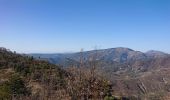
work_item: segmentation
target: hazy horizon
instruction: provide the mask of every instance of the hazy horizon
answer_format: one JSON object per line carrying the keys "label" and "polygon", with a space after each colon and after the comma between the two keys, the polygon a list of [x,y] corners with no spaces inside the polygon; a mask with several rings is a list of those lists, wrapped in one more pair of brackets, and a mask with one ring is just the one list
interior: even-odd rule
{"label": "hazy horizon", "polygon": [[159,50],[150,49],[145,51],[137,50],[131,48],[125,47],[119,47],[105,48],[100,48],[94,47],[93,49],[89,49],[87,50],[82,48],[77,51],[70,51],[72,50],[68,51],[70,50],[58,52],[57,51],[51,52],[22,52],[24,51],[19,52],[13,49],[5,48],[7,47],[1,47],[4,48],[11,50],[10,51],[22,54],[68,54],[66,53],[70,54],[68,53],[74,53],[81,52],[83,49],[83,52],[91,51],[96,50],[103,50],[107,49],[120,48],[126,48],[131,49],[135,51],[139,51],[145,53],[150,51],[154,51],[163,52],[169,54],[170,54],[169,52],[166,52]]}
{"label": "hazy horizon", "polygon": [[78,52],[82,48],[86,51],[95,49],[96,45],[98,49],[103,49],[119,47],[125,47],[130,48],[134,50],[145,52],[149,50],[156,50],[165,52],[170,54],[170,45],[169,47],[170,39],[170,1],[168,0],[114,0],[103,1],[101,0],[86,0],[82,1],[76,0],[49,1],[45,0],[41,1],[31,0],[18,0],[14,1],[6,0],[1,0],[0,3],[0,43],[0,47],[4,47],[20,53],[53,53]]}

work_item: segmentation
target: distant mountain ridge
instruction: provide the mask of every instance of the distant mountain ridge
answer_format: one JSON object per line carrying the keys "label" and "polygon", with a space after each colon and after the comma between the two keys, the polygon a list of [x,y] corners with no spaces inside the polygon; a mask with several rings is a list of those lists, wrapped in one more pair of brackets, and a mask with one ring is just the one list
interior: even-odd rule
{"label": "distant mountain ridge", "polygon": [[166,57],[170,55],[166,53],[159,51],[151,50],[145,53],[147,56],[156,58],[159,57]]}
{"label": "distant mountain ridge", "polygon": [[38,58],[42,59],[47,60],[51,63],[56,64],[62,64],[68,61],[68,59],[70,59],[79,62],[81,58],[82,57],[84,61],[90,60],[90,59],[95,57],[97,60],[106,61],[122,63],[129,62],[129,61],[144,60],[148,59],[157,58],[167,57],[170,55],[168,54],[163,52],[157,51],[152,50],[145,53],[144,53],[140,51],[136,51],[129,48],[119,47],[118,48],[114,48],[104,49],[88,51],[74,53],[60,54],[29,54],[32,56],[36,58]]}

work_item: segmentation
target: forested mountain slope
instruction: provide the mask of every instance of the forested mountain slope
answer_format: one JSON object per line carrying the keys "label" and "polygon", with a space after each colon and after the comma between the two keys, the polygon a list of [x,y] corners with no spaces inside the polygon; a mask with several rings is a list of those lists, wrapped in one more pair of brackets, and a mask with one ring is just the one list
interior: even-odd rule
{"label": "forested mountain slope", "polygon": [[89,99],[93,99],[97,100],[106,98],[107,97],[109,98],[113,96],[109,95],[112,93],[111,86],[112,86],[110,82],[106,80],[102,77],[98,76],[89,70],[84,70],[75,68],[71,68],[66,70],[61,69],[60,67],[49,63],[45,61],[37,60],[36,61],[33,57],[29,57],[25,55],[16,54],[15,52],[12,52],[4,48],[0,48],[0,99],[3,100],[74,100]]}
{"label": "forested mountain slope", "polygon": [[85,60],[80,55],[79,59],[73,63],[71,61],[68,67],[63,67],[51,64],[46,61],[39,59],[35,59],[31,56],[17,54],[16,52],[12,52],[4,48],[0,48],[0,99],[5,100],[59,100],[123,100],[169,100],[170,94],[170,56],[162,57],[154,57],[153,59],[141,60],[133,60],[126,62],[121,63],[98,59],[93,55],[91,60]]}

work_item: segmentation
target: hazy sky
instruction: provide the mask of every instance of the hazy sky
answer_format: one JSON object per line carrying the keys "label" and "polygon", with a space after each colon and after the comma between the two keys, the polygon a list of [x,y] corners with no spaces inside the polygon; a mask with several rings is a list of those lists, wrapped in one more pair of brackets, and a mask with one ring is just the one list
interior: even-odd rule
{"label": "hazy sky", "polygon": [[45,52],[49,53],[58,52],[70,52],[79,51],[82,47],[86,50],[91,50],[96,46],[100,49],[104,48],[123,47],[128,47],[137,50],[146,51],[151,49],[164,51],[170,53],[170,0],[0,0],[0,47],[5,47],[18,52],[23,52],[27,53],[34,52]]}

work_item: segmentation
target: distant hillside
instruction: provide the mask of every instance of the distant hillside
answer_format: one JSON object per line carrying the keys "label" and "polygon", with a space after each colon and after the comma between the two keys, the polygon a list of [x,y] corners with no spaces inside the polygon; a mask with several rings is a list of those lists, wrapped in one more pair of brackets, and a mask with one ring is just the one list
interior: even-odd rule
{"label": "distant hillside", "polygon": [[69,60],[70,59],[75,60],[73,61],[79,62],[81,57],[82,57],[84,61],[87,61],[95,57],[97,60],[109,62],[113,62],[124,63],[132,61],[142,60],[146,60],[156,58],[166,57],[170,56],[170,55],[162,52],[156,51],[149,51],[145,53],[138,51],[133,50],[128,48],[118,47],[120,48],[114,48],[98,50],[88,51],[75,53],[63,54],[29,54],[32,56],[36,58],[45,59],[43,60],[48,60],[50,63],[57,64],[65,65]]}
{"label": "distant hillside", "polygon": [[168,57],[170,55],[166,53],[159,51],[151,50],[145,53],[148,57],[155,58]]}

